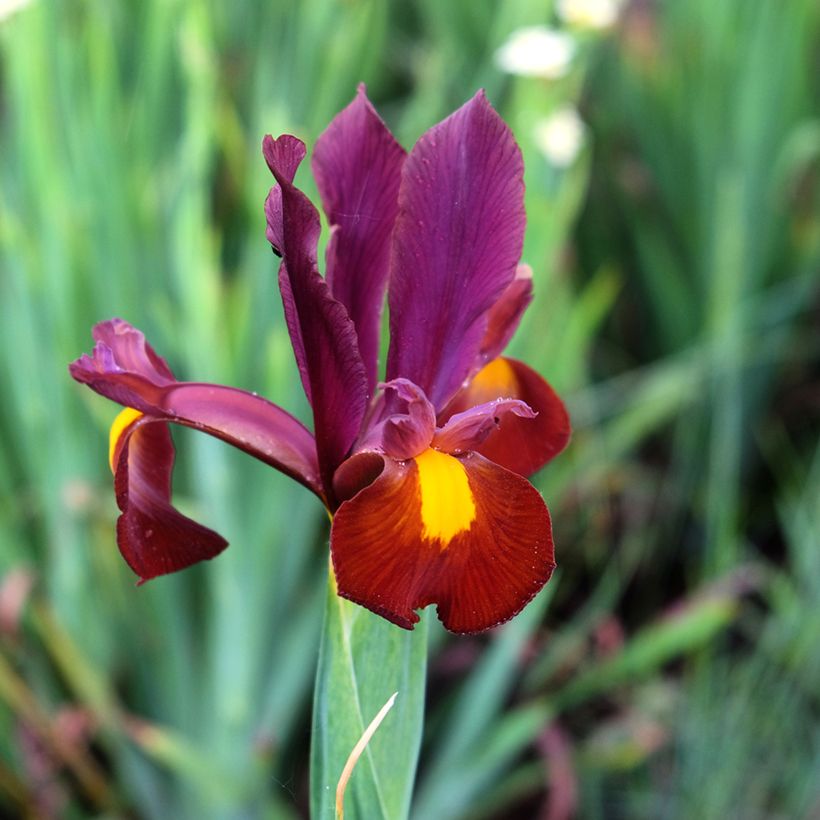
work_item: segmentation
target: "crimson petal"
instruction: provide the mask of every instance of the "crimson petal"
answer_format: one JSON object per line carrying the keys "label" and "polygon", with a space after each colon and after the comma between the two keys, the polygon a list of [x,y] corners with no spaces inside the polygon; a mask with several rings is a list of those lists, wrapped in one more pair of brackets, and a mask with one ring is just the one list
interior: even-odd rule
{"label": "crimson petal", "polygon": [[429,538],[430,513],[422,513],[422,483],[433,479],[421,475],[418,458],[401,463],[385,457],[382,474],[336,511],[331,532],[331,551],[339,594],[409,630],[419,620],[415,610],[436,603],[439,616],[446,628],[457,633],[474,633],[496,626],[517,614],[549,579],[555,566],[549,514],[541,496],[527,481],[474,453],[460,459],[437,453],[435,458],[456,462],[444,471],[464,469],[473,513],[450,530],[447,520]]}
{"label": "crimson petal", "polygon": [[487,313],[513,279],[522,248],[525,223],[522,155],[510,131],[481,91],[472,100],[421,137],[404,164],[399,197],[399,211],[394,232],[389,293],[391,339],[387,367],[387,379],[403,376],[421,386],[437,410],[442,408],[472,371],[486,329]]}
{"label": "crimson petal", "polygon": [[569,416],[563,403],[550,386],[539,374],[520,361],[499,356],[478,372],[468,386],[460,391],[439,418],[439,424],[476,405],[503,397],[517,398],[526,403],[538,415],[533,419],[508,417],[497,431],[476,448],[485,457],[498,464],[523,476],[530,476],[566,448],[571,432]]}
{"label": "crimson petal", "polygon": [[152,417],[200,430],[231,444],[292,477],[322,497],[322,491],[313,436],[301,423],[279,407],[256,395],[230,387],[205,383],[177,382],[167,365],[153,350],[142,333],[119,318],[98,324],[94,329],[94,337],[97,341],[93,356],[84,355],[69,366],[72,376],[107,398]]}
{"label": "crimson petal", "polygon": [[200,561],[216,557],[228,544],[220,535],[182,515],[171,504],[171,477],[174,460],[174,450],[167,423],[143,416],[131,424],[122,434],[115,474],[115,487],[118,506],[122,512],[117,523],[117,542],[123,556],[142,583],[155,577],[180,570]]}
{"label": "crimson petal", "polygon": [[391,233],[398,209],[398,189],[405,153],[368,100],[364,85],[360,85],[355,100],[337,115],[316,142],[312,157],[312,167],[325,212],[332,229],[327,250],[327,280],[333,296],[345,305],[356,328],[360,352],[367,371],[369,389],[372,394],[376,381],[382,308],[387,281]]}
{"label": "crimson petal", "polygon": [[313,407],[314,425],[320,468],[326,492],[332,492],[332,473],[345,457],[358,434],[367,404],[367,376],[358,348],[355,328],[345,307],[331,295],[327,282],[319,274],[316,261],[316,247],[320,229],[319,214],[307,197],[291,183],[304,151],[304,145],[294,137],[285,135],[276,140],[266,135],[263,145],[265,158],[281,189],[281,227],[277,224],[270,225],[271,233],[281,240],[282,265],[280,269],[280,283],[287,321],[307,395]]}

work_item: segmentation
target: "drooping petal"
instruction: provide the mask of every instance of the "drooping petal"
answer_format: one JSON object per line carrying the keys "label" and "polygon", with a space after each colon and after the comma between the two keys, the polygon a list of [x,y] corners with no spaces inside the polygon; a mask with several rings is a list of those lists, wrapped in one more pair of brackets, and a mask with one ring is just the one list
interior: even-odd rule
{"label": "drooping petal", "polygon": [[391,233],[398,209],[398,189],[405,153],[368,100],[364,85],[360,85],[355,100],[337,115],[316,142],[312,157],[312,167],[324,209],[332,229],[327,251],[327,280],[333,296],[345,305],[356,327],[360,352],[367,371],[370,393],[376,385],[381,317],[388,272]]}
{"label": "drooping petal", "polygon": [[533,299],[532,278],[532,270],[529,265],[521,264],[517,267],[515,277],[503,292],[488,314],[486,331],[479,350],[479,360],[476,367],[476,371],[502,353],[514,334],[526,309]]}
{"label": "drooping petal", "polygon": [[399,212],[394,233],[389,292],[391,339],[387,367],[387,378],[405,377],[420,385],[436,408],[441,410],[471,372],[486,331],[487,313],[513,279],[521,251],[525,224],[522,155],[508,127],[480,91],[472,100],[421,137],[404,164],[399,197]]}
{"label": "drooping petal", "polygon": [[69,366],[72,376],[107,398],[152,417],[200,430],[227,442],[292,477],[322,497],[322,488],[313,436],[301,423],[279,407],[254,394],[221,385],[176,381],[167,365],[153,350],[142,333],[119,318],[96,325],[94,335],[97,342],[92,356],[84,355]]}
{"label": "drooping petal", "polygon": [[550,386],[540,375],[523,363],[514,359],[500,357],[493,360],[478,372],[468,386],[460,391],[439,418],[440,424],[474,406],[504,397],[520,399],[538,414],[534,419],[510,417],[504,420],[499,429],[475,449],[488,459],[523,476],[530,476],[562,451],[569,441],[571,430],[569,416],[563,403]]}
{"label": "drooping petal", "polygon": [[215,557],[228,545],[226,540],[211,530],[182,515],[171,504],[171,477],[174,460],[174,450],[167,424],[148,416],[138,415],[124,425],[116,437],[115,486],[117,503],[121,511],[117,524],[117,539],[120,550],[127,563],[140,578],[140,584],[155,577],[180,570],[200,561]]}
{"label": "drooping petal", "polygon": [[500,398],[481,404],[451,416],[444,426],[435,433],[431,444],[437,449],[449,453],[460,453],[470,450],[478,450],[489,436],[517,417],[523,419],[533,419],[537,414],[525,403],[516,399]]}
{"label": "drooping petal", "polygon": [[552,575],[554,560],[549,513],[540,495],[527,481],[473,453],[459,459],[430,449],[415,459],[401,462],[385,458],[382,474],[336,511],[331,532],[331,551],[339,594],[362,605],[402,627],[412,629],[418,618],[415,610],[436,603],[439,617],[450,631],[462,633],[479,632],[506,621],[520,611]]}
{"label": "drooping petal", "polygon": [[280,270],[280,281],[286,317],[308,397],[313,407],[315,434],[321,473],[326,491],[330,493],[333,472],[347,454],[359,431],[366,407],[368,395],[366,371],[359,352],[355,328],[345,307],[331,295],[327,283],[319,274],[316,261],[316,247],[320,229],[319,215],[307,197],[291,183],[304,151],[304,145],[294,137],[285,135],[276,140],[267,135],[263,144],[265,158],[281,189],[281,234],[276,224],[271,227],[272,233],[281,239],[282,266]]}

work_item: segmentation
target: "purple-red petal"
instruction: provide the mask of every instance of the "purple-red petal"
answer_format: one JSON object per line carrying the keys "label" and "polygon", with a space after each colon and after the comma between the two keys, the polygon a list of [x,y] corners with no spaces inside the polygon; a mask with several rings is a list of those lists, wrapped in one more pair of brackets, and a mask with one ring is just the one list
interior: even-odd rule
{"label": "purple-red petal", "polygon": [[405,379],[397,379],[379,386],[384,387],[387,408],[394,411],[381,425],[381,445],[384,451],[393,458],[400,459],[412,458],[429,446],[435,430],[436,417],[434,409],[422,391],[413,383]]}
{"label": "purple-red petal", "polygon": [[473,370],[487,326],[487,314],[513,279],[522,248],[525,223],[522,155],[508,127],[480,91],[472,100],[421,137],[404,164],[399,195],[399,212],[394,233],[389,292],[391,339],[387,367],[387,378],[405,377],[420,385],[436,408],[441,410]]}
{"label": "purple-red petal", "polygon": [[152,417],[200,430],[233,445],[299,481],[321,497],[323,493],[313,436],[300,422],[281,408],[254,394],[221,385],[175,381],[169,368],[147,343],[142,333],[123,321],[116,319],[96,325],[94,332],[97,343],[93,356],[84,355],[69,366],[72,376],[107,398]]}
{"label": "purple-red petal", "polygon": [[280,281],[286,317],[308,397],[313,407],[315,435],[321,474],[327,495],[332,492],[332,474],[348,453],[359,432],[368,399],[367,375],[359,351],[355,328],[345,306],[332,296],[327,283],[319,274],[316,259],[316,247],[320,229],[319,214],[307,197],[292,184],[293,175],[304,153],[303,143],[285,134],[276,141],[268,135],[263,144],[265,157],[281,189],[281,252],[283,257]]}
{"label": "purple-red petal", "polygon": [[422,509],[420,475],[417,459],[399,462],[386,458],[383,473],[351,499],[341,505],[334,518],[331,535],[331,551],[339,594],[362,605],[408,630],[419,620],[415,610],[437,603],[439,617],[447,629],[460,633],[476,633],[497,625],[516,615],[547,582],[555,566],[549,514],[541,496],[527,481],[473,453],[457,461],[465,471],[475,512],[469,526],[446,538],[428,537]]}
{"label": "purple-red petal", "polygon": [[180,570],[200,561],[216,557],[228,544],[220,535],[184,516],[171,505],[171,477],[174,460],[174,450],[167,424],[144,415],[123,431],[115,475],[116,500],[121,512],[117,525],[118,546],[127,563],[140,578],[141,583],[155,577]]}
{"label": "purple-red petal", "polygon": [[487,315],[487,326],[479,351],[479,360],[474,368],[477,370],[502,353],[514,334],[526,309],[532,301],[533,296],[532,277],[532,270],[526,263],[517,266],[515,278],[502,293]]}
{"label": "purple-red petal", "polygon": [[441,429],[436,431],[431,445],[447,453],[460,453],[469,450],[478,450],[491,434],[518,418],[527,420],[535,418],[536,414],[526,403],[517,399],[497,398],[451,416]]}
{"label": "purple-red petal", "polygon": [[468,386],[460,391],[439,418],[440,424],[476,405],[502,398],[514,398],[524,402],[538,415],[533,419],[510,416],[502,423],[497,431],[476,448],[486,458],[523,476],[530,476],[566,448],[571,434],[569,415],[563,403],[551,387],[539,374],[518,360],[501,357],[495,359],[478,372]]}
{"label": "purple-red petal", "polygon": [[367,98],[365,88],[361,85],[354,100],[335,117],[317,141],[312,156],[312,167],[325,212],[332,230],[327,249],[327,280],[333,296],[345,305],[356,328],[360,352],[367,371],[370,393],[376,385],[381,317],[388,272],[391,233],[398,209],[398,191],[405,151],[394,138]]}

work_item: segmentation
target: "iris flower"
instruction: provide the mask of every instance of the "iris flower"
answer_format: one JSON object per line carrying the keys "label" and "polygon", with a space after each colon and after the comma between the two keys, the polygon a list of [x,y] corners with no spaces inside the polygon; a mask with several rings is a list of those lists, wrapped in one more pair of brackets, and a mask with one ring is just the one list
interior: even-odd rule
{"label": "iris flower", "polygon": [[[281,261],[279,285],[299,373],[313,413],[313,432],[284,410],[253,393],[226,386],[180,381],[137,329],[117,318],[94,327],[95,350],[70,364],[71,376],[124,407],[110,430],[110,457],[118,506],[117,538],[121,553],[142,582],[218,555],[228,544],[221,536],[179,513],[170,503],[174,452],[168,423],[190,427],[224,440],[300,482],[319,497],[332,516],[330,550],[338,594],[409,630],[419,620],[416,610],[435,603],[444,626],[458,634],[482,631],[515,616],[548,580],[555,566],[550,518],[542,497],[526,479],[565,447],[570,433],[566,409],[547,383],[525,363],[501,356],[532,296],[531,272],[519,263],[525,226],[522,156],[512,134],[482,92],[422,136],[408,155],[396,141],[360,87],[355,99],[332,122],[316,143],[311,165],[330,227],[324,278],[317,268],[320,213],[292,181],[307,149],[291,135],[264,139],[263,153],[276,182],[266,201],[267,237]],[[390,340],[384,382],[378,376],[379,339],[385,291],[389,307]]]}

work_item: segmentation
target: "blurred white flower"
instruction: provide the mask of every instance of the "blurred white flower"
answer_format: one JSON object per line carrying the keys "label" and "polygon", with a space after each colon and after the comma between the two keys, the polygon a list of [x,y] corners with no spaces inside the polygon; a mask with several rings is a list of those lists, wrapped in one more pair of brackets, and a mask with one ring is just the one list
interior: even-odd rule
{"label": "blurred white flower", "polygon": [[571,35],[545,26],[532,26],[519,29],[511,33],[507,40],[495,53],[495,62],[501,70],[511,74],[555,79],[564,76],[568,71],[575,52],[575,43]]}
{"label": "blurred white flower", "polygon": [[618,0],[557,0],[556,9],[560,17],[567,25],[583,29],[603,29],[611,27],[617,19],[622,3]]}
{"label": "blurred white flower", "polygon": [[583,145],[586,131],[586,127],[575,108],[568,106],[558,109],[549,116],[538,121],[534,127],[533,138],[537,147],[554,167],[563,168],[569,167],[575,160]]}
{"label": "blurred white flower", "polygon": [[13,14],[31,3],[31,0],[0,0],[0,21],[11,16]]}

